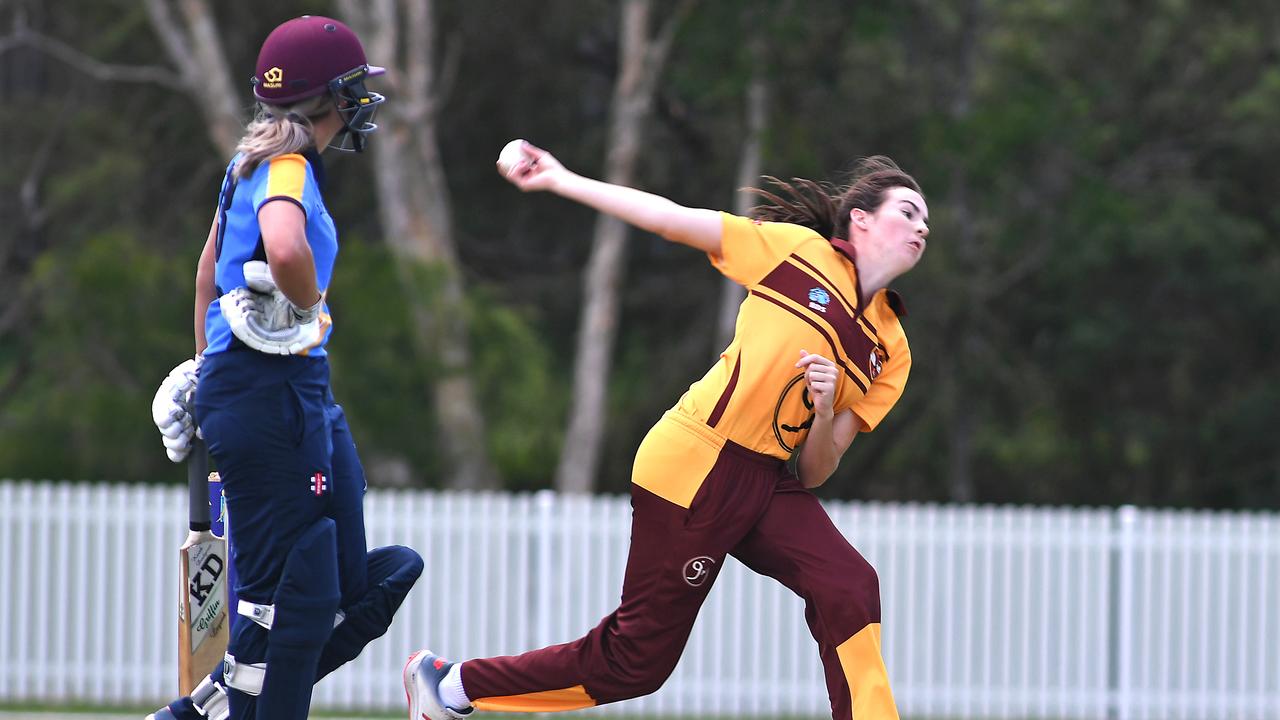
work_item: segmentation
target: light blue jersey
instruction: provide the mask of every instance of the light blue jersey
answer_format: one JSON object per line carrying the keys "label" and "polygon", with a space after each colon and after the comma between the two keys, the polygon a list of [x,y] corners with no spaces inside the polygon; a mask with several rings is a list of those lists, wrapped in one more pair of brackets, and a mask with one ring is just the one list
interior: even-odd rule
{"label": "light blue jersey", "polygon": [[[324,174],[319,154],[312,149],[303,154],[289,154],[276,157],[258,166],[249,177],[238,180],[234,177],[234,167],[240,156],[233,158],[227,170],[219,197],[215,284],[218,296],[246,284],[243,272],[244,263],[251,260],[267,261],[258,220],[258,211],[269,201],[291,201],[304,211],[306,218],[305,233],[314,259],[319,290],[324,294],[330,283],[338,247],[336,229],[321,196]],[[206,314],[205,331],[208,344],[205,356],[245,347],[232,333],[221,312],[220,304],[216,301],[210,304]],[[314,357],[326,355],[325,346],[332,331],[331,322],[320,344],[304,354]],[[322,308],[322,313],[328,314],[327,305]]]}

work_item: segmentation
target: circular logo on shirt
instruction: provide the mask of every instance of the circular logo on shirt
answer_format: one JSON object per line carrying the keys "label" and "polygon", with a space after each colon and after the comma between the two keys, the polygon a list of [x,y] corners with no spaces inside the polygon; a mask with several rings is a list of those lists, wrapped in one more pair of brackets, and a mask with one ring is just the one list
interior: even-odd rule
{"label": "circular logo on shirt", "polygon": [[698,587],[704,584],[707,580],[715,563],[714,559],[708,556],[699,556],[691,559],[684,565],[683,574],[685,582],[692,587]]}
{"label": "circular logo on shirt", "polygon": [[872,349],[869,357],[868,366],[868,378],[872,380],[876,379],[883,369],[883,362],[887,359],[887,355],[881,347],[877,346]]}
{"label": "circular logo on shirt", "polygon": [[[785,386],[778,399],[773,418],[773,430],[777,441],[784,450],[789,453],[794,452],[799,440],[812,424],[814,418],[813,403],[804,380],[804,373],[800,373]],[[797,413],[797,400],[801,410]]]}

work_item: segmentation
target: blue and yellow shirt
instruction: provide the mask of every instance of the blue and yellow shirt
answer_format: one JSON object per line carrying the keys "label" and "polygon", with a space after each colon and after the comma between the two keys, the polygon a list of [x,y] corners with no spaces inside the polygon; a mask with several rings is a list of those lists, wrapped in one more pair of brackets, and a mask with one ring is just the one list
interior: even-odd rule
{"label": "blue and yellow shirt", "polygon": [[[265,203],[273,201],[291,201],[302,209],[306,217],[305,233],[315,262],[319,290],[324,294],[330,283],[338,247],[335,225],[321,197],[324,173],[319,154],[311,150],[303,154],[289,154],[276,157],[258,166],[249,177],[237,180],[233,172],[240,156],[233,158],[227,169],[219,197],[215,284],[219,296],[233,289],[246,286],[242,267],[247,260],[267,260],[258,220],[258,212]],[[244,348],[222,316],[219,303],[215,301],[208,307],[205,324],[207,342],[206,355]],[[332,330],[331,323],[321,343],[305,354],[311,356],[326,356],[325,345]],[[328,314],[327,305],[321,311]]]}

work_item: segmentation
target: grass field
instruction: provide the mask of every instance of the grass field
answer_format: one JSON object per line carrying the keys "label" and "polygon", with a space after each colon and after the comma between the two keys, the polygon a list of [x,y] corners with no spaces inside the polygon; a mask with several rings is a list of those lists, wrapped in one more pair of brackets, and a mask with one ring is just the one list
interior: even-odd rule
{"label": "grass field", "polygon": [[[63,718],[84,718],[93,717],[99,720],[141,720],[156,707],[101,707],[86,705],[52,706],[42,705],[0,704],[0,720],[57,720]],[[377,712],[355,715],[348,713],[333,713],[317,711],[310,716],[316,720],[380,720],[384,718],[404,718],[405,712],[390,713]]]}
{"label": "grass field", "polygon": [[[58,720],[62,718],[77,719],[92,717],[98,720],[141,720],[156,707],[103,707],[84,704],[57,706],[0,702],[0,720]],[[371,712],[362,714],[316,711],[309,716],[314,720],[366,720],[401,719],[405,717],[405,712]],[[770,720],[828,720],[830,716],[818,717],[775,717]],[[654,716],[632,715],[613,720],[658,720]],[[563,719],[599,717],[578,713],[565,714]],[[707,716],[702,718],[691,717],[684,720],[728,720],[722,717]],[[540,714],[527,717],[545,720],[554,716],[550,714]]]}

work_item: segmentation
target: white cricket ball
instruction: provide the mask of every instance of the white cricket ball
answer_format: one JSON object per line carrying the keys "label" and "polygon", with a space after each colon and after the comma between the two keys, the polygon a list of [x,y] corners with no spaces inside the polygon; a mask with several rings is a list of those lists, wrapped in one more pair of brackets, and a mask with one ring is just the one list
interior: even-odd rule
{"label": "white cricket ball", "polygon": [[502,149],[497,159],[497,166],[499,170],[503,175],[507,175],[516,167],[518,163],[522,162],[525,158],[522,148],[524,141],[521,139],[515,139],[506,144]]}

